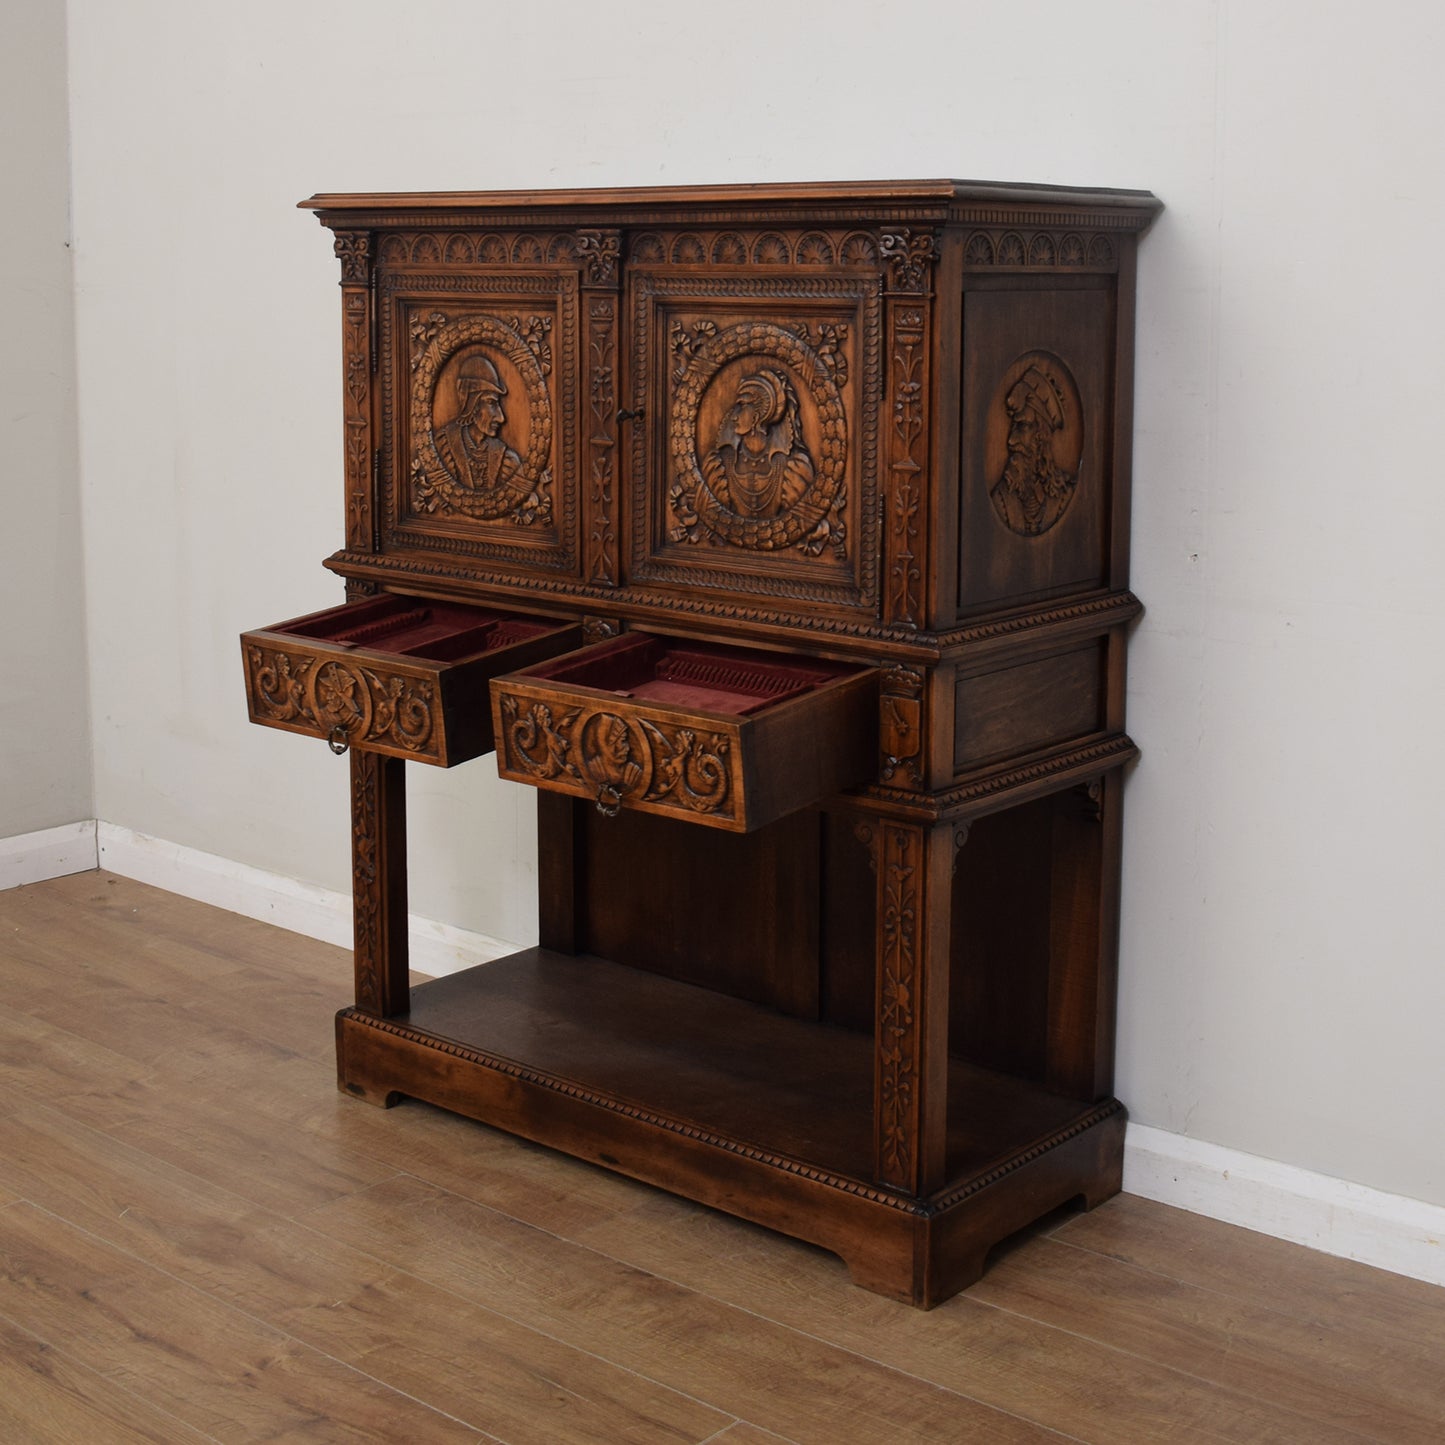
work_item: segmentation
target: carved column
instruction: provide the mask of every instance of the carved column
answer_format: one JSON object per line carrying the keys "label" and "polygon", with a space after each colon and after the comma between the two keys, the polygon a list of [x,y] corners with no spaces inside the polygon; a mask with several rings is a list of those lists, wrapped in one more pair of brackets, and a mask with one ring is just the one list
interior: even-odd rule
{"label": "carved column", "polygon": [[901,231],[880,236],[880,250],[888,269],[885,277],[889,420],[886,430],[886,488],[883,592],[885,621],[917,628],[924,613],[927,590],[924,520],[928,498],[928,432],[926,402],[929,392],[930,320],[934,264],[939,252],[934,232]]}
{"label": "carved column", "polygon": [[950,825],[923,825],[880,820],[862,825],[858,831],[872,849],[877,885],[877,950],[874,1089],[875,1179],[880,1183],[922,1197],[945,1183],[948,1063],[949,902],[957,831]]}
{"label": "carved column", "polygon": [[579,231],[576,242],[583,266],[581,284],[584,313],[588,395],[587,415],[588,439],[587,523],[584,556],[585,577],[590,584],[612,587],[619,583],[616,461],[618,417],[616,366],[616,349],[620,280],[620,233],[616,231]]}
{"label": "carved column", "polygon": [[405,808],[405,762],[354,748],[350,753],[353,851],[353,898],[355,993],[357,1009],[382,1018],[405,1013],[409,1006]]}
{"label": "carved column", "polygon": [[374,344],[374,306],[371,235],[367,232],[337,232],[333,246],[342,266],[346,524],[347,547],[355,552],[375,550],[374,485],[374,444],[372,432],[372,381],[375,367]]}

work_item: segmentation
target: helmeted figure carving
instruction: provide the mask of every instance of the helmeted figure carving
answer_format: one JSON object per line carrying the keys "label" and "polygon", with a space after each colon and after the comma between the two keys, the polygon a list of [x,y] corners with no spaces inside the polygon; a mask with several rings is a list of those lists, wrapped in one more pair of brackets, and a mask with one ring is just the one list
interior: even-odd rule
{"label": "helmeted figure carving", "polygon": [[501,402],[507,391],[494,364],[481,352],[468,356],[456,370],[455,385],[460,410],[454,420],[432,431],[432,440],[438,456],[457,483],[469,491],[481,493],[515,493],[519,500],[527,490],[521,459],[499,434],[506,418]]}
{"label": "helmeted figure carving", "polygon": [[1073,498],[1078,475],[1056,464],[1053,438],[1066,427],[1065,394],[1062,385],[1037,364],[1031,364],[1008,391],[1005,402],[1010,424],[1007,442],[1007,457],[1002,476],[989,495],[999,516],[1011,531],[1023,536],[1037,536],[1051,529],[1067,510]]}
{"label": "helmeted figure carving", "polygon": [[768,367],[746,375],[738,384],[735,399],[720,425],[716,445],[702,460],[702,474],[715,498],[738,516],[751,519],[772,519],[792,509],[806,492],[816,476],[813,461],[802,442],[798,400],[790,381],[780,370]]}

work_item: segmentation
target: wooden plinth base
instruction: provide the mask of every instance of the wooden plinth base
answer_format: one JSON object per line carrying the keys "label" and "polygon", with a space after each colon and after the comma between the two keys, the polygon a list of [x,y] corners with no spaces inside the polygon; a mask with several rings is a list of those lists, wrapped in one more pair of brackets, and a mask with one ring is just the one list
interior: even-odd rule
{"label": "wooden plinth base", "polygon": [[955,1061],[950,1070],[949,1184],[929,1198],[912,1198],[872,1184],[872,1039],[595,959],[534,949],[412,990],[409,1015],[386,1020],[346,1008],[337,1017],[339,1084],[344,1091],[380,1105],[410,1095],[826,1248],[842,1257],[858,1285],[917,1306],[932,1307],[980,1277],[989,1247],[1050,1211],[1077,1198],[1091,1208],[1120,1189],[1125,1115],[1116,1100],[1085,1104]]}

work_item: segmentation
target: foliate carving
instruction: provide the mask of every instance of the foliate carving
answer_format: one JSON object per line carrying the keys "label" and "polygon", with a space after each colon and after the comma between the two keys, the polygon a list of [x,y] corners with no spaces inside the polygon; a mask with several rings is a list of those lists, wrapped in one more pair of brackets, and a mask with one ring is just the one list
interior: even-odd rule
{"label": "foliate carving", "polygon": [[964,247],[965,264],[976,269],[995,266],[1022,269],[1084,269],[1112,271],[1117,263],[1114,247],[1109,237],[1101,233],[1089,235],[1073,231],[998,232],[979,229],[970,233]]}
{"label": "foliate carving", "polygon": [[370,437],[371,353],[371,299],[369,290],[358,287],[345,290],[343,307],[344,401],[346,512],[346,529],[349,545],[369,550],[373,544],[372,492],[372,451]]}
{"label": "foliate carving", "polygon": [[620,236],[617,232],[585,231],[577,233],[576,248],[585,265],[589,281],[593,285],[610,285],[615,281],[620,257]]}
{"label": "foliate carving", "polygon": [[[678,360],[670,430],[673,477],[668,499],[675,522],[668,535],[675,542],[719,544],[756,551],[774,551],[797,547],[814,557],[830,546],[839,557],[846,557],[845,488],[847,430],[844,404],[835,375],[843,339],[833,327],[826,359],[805,336],[769,322],[741,323],[721,330],[705,320],[690,330],[674,323],[672,340]],[[814,458],[805,441],[797,385],[800,381],[817,414],[820,454]],[[705,435],[700,425],[704,398],[715,384],[726,389],[724,415]]]}
{"label": "foliate carving", "polygon": [[1006,436],[1006,457],[989,494],[997,517],[1010,532],[1029,539],[1047,533],[1067,512],[1077,489],[1083,448],[1083,412],[1077,385],[1063,360],[1049,353],[1035,350],[1017,359],[1008,369],[995,392],[992,434]]}
{"label": "foliate carving", "polygon": [[922,309],[910,307],[893,311],[891,331],[893,384],[892,407],[893,436],[889,514],[889,553],[888,596],[890,620],[915,626],[921,609],[921,569],[916,549],[919,545],[923,465],[917,451],[924,428],[925,317]]}
{"label": "foliate carving", "polygon": [[899,785],[920,789],[924,786],[924,723],[923,698],[925,682],[923,672],[904,666],[893,666],[884,671],[881,694],[880,749],[882,755],[881,778],[885,783],[899,779]]}
{"label": "foliate carving", "polygon": [[796,330],[800,338],[814,349],[819,359],[827,369],[834,383],[841,388],[847,383],[848,367],[843,347],[848,337],[848,326],[844,323],[821,322],[818,326],[818,339],[814,342],[808,322],[798,324]]}
{"label": "foliate carving", "polygon": [[593,300],[589,308],[590,418],[589,452],[591,462],[589,484],[591,521],[588,540],[589,550],[588,581],[599,586],[615,586],[618,582],[614,463],[616,449],[615,306],[611,298]]}
{"label": "foliate carving", "polygon": [[308,727],[323,737],[341,733],[354,746],[381,745],[421,757],[438,755],[435,727],[435,689],[431,681],[372,670],[351,658],[319,657],[250,645],[246,655],[251,697],[259,719]]}
{"label": "foliate carving", "polygon": [[351,780],[353,871],[353,922],[356,1007],[379,1017],[384,1011],[381,993],[383,910],[379,881],[380,827],[378,800],[381,788],[380,773],[383,763],[378,755],[355,751],[350,758]]}
{"label": "foliate carving", "polygon": [[933,233],[904,230],[894,233],[885,233],[880,236],[880,250],[889,267],[891,289],[898,291],[923,292],[929,288],[932,266],[938,255],[937,243]]}
{"label": "foliate carving", "polygon": [[341,262],[343,284],[368,283],[370,274],[371,236],[366,232],[350,232],[342,231],[335,234],[333,246],[334,252]]}
{"label": "foliate carving", "polygon": [[627,803],[661,803],[695,813],[723,817],[732,816],[730,737],[635,715],[625,715],[581,705],[557,712],[546,702],[504,693],[501,699],[503,766],[515,773],[594,800],[608,813]]}
{"label": "foliate carving", "polygon": [[707,318],[701,318],[689,327],[675,320],[671,325],[669,339],[674,358],[673,379],[679,382],[686,373],[689,366],[704,343],[717,335],[718,328],[715,322]]}
{"label": "foliate carving", "polygon": [[520,526],[552,525],[551,485],[552,413],[546,377],[551,368],[550,317],[534,316],[517,320],[489,314],[469,314],[453,321],[434,311],[411,335],[423,348],[413,359],[411,407],[411,508],[418,514],[458,514],[481,520],[504,520]]}
{"label": "foliate carving", "polygon": [[881,860],[881,937],[877,1042],[878,1182],[911,1189],[917,1136],[918,1071],[917,1050],[917,1008],[920,991],[919,964],[920,890],[918,870],[921,839],[913,829],[885,822],[879,825]]}

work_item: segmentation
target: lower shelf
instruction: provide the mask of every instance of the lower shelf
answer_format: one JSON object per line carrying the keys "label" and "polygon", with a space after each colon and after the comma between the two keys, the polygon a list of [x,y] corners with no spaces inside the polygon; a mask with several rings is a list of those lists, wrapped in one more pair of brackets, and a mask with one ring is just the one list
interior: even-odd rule
{"label": "lower shelf", "polygon": [[1073,1197],[1094,1205],[1119,1189],[1124,1114],[1117,1101],[1083,1105],[1020,1081],[954,1061],[950,1068],[948,1186],[929,1199],[912,1198],[873,1184],[873,1040],[830,1025],[788,1018],[769,1009],[596,958],[533,949],[412,989],[409,1014],[385,1021],[349,1008],[338,1015],[338,1057],[341,1088],[383,1104],[402,1094],[417,1097],[832,1249],[842,1256],[861,1285],[919,1304],[932,1304],[977,1278],[988,1246]]}

